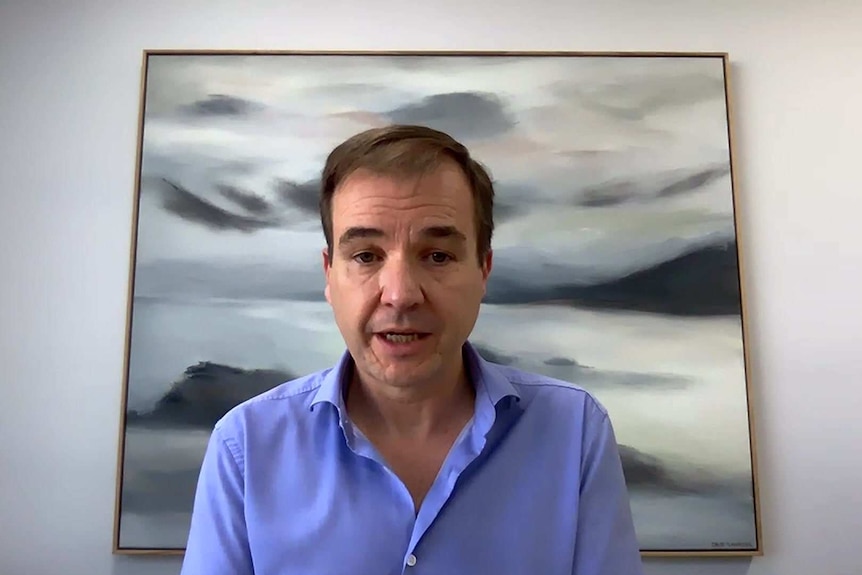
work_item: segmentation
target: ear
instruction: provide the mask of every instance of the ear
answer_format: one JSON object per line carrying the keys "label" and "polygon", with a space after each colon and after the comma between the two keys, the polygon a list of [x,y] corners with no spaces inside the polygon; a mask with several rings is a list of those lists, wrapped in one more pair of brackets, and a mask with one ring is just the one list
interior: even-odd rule
{"label": "ear", "polygon": [[481,261],[481,266],[483,278],[483,289],[487,288],[487,282],[491,272],[493,265],[493,250],[489,249],[482,262]]}
{"label": "ear", "polygon": [[322,253],[322,257],[323,269],[325,277],[325,285],[324,294],[327,301],[331,304],[330,291],[330,277],[332,262],[330,257],[328,248],[323,248]]}

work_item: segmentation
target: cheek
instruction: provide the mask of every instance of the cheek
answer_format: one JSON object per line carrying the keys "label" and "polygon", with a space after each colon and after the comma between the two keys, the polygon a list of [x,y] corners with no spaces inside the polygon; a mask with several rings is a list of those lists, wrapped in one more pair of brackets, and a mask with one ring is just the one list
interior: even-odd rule
{"label": "cheek", "polygon": [[466,319],[470,314],[464,311],[471,311],[481,302],[485,292],[481,274],[471,271],[467,273],[449,276],[430,283],[429,296],[457,316],[456,320],[462,316]]}
{"label": "cheek", "polygon": [[371,278],[355,277],[349,277],[345,274],[333,279],[332,288],[333,300],[347,320],[355,324],[366,323],[376,307],[377,293],[374,283]]}
{"label": "cheek", "polygon": [[463,296],[472,295],[484,292],[484,282],[483,275],[481,270],[471,265],[469,268],[460,270],[460,273],[450,275],[445,282],[447,288]]}

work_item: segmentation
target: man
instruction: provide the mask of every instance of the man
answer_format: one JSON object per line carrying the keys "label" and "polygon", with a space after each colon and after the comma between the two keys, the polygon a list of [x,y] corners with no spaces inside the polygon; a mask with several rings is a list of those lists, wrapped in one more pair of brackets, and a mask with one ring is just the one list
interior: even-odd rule
{"label": "man", "polygon": [[492,267],[493,187],[488,175],[463,146],[445,134],[419,126],[393,126],[361,133],[338,146],[328,157],[323,173],[320,207],[326,245],[323,255],[327,299],[348,348],[337,366],[284,384],[233,409],[215,427],[202,465],[182,573],[188,575],[397,574],[640,575],[640,558],[619,456],[608,414],[592,396],[573,385],[484,361],[469,342]]}

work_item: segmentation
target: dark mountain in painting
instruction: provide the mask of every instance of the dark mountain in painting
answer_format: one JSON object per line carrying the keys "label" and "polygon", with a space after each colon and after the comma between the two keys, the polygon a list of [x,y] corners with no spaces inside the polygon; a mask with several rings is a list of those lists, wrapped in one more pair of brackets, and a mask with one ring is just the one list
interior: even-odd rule
{"label": "dark mountain in painting", "polygon": [[482,344],[473,342],[473,347],[482,358],[490,362],[502,365],[513,365],[516,358],[512,356],[506,355],[500,352]]}
{"label": "dark mountain in painting", "polygon": [[132,411],[128,413],[128,423],[134,425],[185,426],[210,428],[231,409],[240,403],[257,395],[265,392],[293,378],[291,374],[277,370],[256,369],[250,370],[209,362],[202,362],[186,369],[183,378],[174,384],[170,390],[159,400],[151,411],[143,413]]}
{"label": "dark mountain in painting", "polygon": [[500,304],[560,303],[585,308],[628,310],[686,316],[734,315],[739,313],[738,261],[735,241],[695,250],[647,269],[641,270],[617,279],[591,285],[528,285],[512,277],[500,276],[490,279],[485,303]]}
{"label": "dark mountain in painting", "polygon": [[631,488],[649,488],[662,489],[679,492],[697,491],[694,485],[687,485],[682,481],[671,474],[657,457],[651,456],[629,446],[621,445],[619,449],[627,486]]}

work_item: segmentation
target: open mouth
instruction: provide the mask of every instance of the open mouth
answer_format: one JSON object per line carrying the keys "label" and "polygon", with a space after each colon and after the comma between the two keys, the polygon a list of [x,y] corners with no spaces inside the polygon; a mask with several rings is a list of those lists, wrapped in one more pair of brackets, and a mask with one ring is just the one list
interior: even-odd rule
{"label": "open mouth", "polygon": [[430,334],[417,332],[403,333],[389,332],[377,333],[378,336],[391,343],[400,344],[410,343],[425,338]]}

